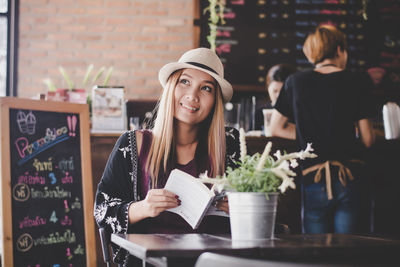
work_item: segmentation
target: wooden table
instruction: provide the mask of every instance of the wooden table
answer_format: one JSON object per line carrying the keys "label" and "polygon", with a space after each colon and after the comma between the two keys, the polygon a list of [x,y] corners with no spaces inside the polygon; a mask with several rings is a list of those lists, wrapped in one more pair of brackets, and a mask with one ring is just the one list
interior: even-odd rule
{"label": "wooden table", "polygon": [[399,266],[400,240],[378,237],[343,234],[279,235],[274,239],[255,242],[240,242],[232,241],[229,236],[221,236],[202,234],[112,234],[111,241],[127,250],[130,254],[156,266],[171,266],[171,262],[176,263],[180,260],[194,264],[197,257],[204,252],[211,252],[228,255],[251,258],[277,260],[303,261],[324,263],[355,264],[365,266]]}

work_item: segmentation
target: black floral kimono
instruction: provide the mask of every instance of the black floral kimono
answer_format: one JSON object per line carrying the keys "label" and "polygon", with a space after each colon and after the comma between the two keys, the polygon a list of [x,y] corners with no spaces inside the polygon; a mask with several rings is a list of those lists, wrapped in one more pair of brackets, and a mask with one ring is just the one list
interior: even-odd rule
{"label": "black floral kimono", "polygon": [[[136,135],[134,131],[126,131],[117,141],[110,155],[96,193],[94,212],[95,219],[99,227],[105,228],[108,233],[133,233],[135,226],[130,226],[128,220],[128,209],[131,203],[142,200],[137,190],[141,185],[141,178],[138,171],[139,165],[136,140]],[[226,166],[235,167],[235,161],[239,160],[240,149],[239,142],[239,134],[236,129],[226,127]],[[114,262],[121,263],[125,266],[128,266],[128,259],[126,251],[117,246],[113,245],[113,258]]]}

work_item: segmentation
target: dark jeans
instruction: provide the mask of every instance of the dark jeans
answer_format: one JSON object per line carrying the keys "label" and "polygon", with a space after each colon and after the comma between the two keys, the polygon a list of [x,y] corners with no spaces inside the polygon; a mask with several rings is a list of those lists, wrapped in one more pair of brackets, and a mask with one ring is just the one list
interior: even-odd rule
{"label": "dark jeans", "polygon": [[331,166],[331,179],[333,198],[328,200],[325,177],[318,183],[312,182],[315,173],[311,173],[303,178],[305,182],[302,186],[302,223],[303,233],[363,233],[368,232],[369,226],[369,214],[370,201],[368,195],[367,178],[354,175],[355,179],[352,181],[348,180],[347,185],[343,187],[338,178],[338,168]]}

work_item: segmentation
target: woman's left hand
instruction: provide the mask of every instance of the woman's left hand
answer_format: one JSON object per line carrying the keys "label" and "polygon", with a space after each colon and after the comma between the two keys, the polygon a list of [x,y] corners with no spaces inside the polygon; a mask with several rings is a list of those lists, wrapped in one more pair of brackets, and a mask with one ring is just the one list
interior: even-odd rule
{"label": "woman's left hand", "polygon": [[229,213],[229,206],[227,198],[227,196],[224,197],[224,198],[216,202],[216,203],[215,207],[219,210],[221,210],[227,213],[228,215]]}

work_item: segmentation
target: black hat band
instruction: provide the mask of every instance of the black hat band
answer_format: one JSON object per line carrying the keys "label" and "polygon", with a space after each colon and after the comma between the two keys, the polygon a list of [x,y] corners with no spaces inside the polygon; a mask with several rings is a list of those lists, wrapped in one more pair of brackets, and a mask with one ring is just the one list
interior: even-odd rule
{"label": "black hat band", "polygon": [[185,62],[188,64],[192,65],[205,69],[214,73],[218,75],[219,75],[216,71],[209,67],[203,64],[195,62]]}

